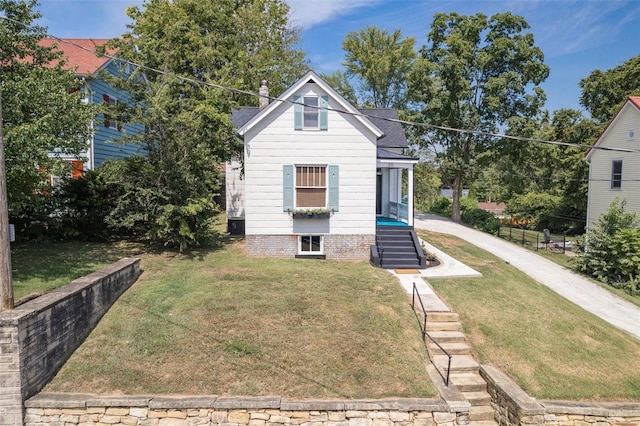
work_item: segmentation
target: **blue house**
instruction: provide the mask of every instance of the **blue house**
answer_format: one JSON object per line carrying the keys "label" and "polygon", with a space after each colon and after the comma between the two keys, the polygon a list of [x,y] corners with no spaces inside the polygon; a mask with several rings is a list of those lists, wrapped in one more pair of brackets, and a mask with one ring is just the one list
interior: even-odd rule
{"label": "blue house", "polygon": [[[116,89],[101,79],[101,73],[105,71],[116,76],[131,74],[129,64],[93,53],[97,48],[106,44],[109,39],[65,39],[61,41],[57,39],[45,38],[40,41],[40,46],[47,47],[57,45],[56,49],[62,52],[67,61],[64,68],[74,70],[79,82],[79,90],[84,91],[84,101],[88,103],[101,104],[110,104],[127,101],[131,95]],[[80,158],[59,156],[73,164],[73,177],[80,176],[84,171],[99,168],[107,159],[121,158],[140,153],[141,149],[140,145],[132,143],[123,143],[122,138],[126,135],[134,135],[144,131],[144,125],[123,123],[118,117],[112,117],[101,112],[92,123],[87,123],[93,130],[91,138],[87,142],[87,150],[81,154]],[[109,55],[114,55],[116,51],[108,50]],[[52,177],[52,183],[55,183],[56,177]]]}

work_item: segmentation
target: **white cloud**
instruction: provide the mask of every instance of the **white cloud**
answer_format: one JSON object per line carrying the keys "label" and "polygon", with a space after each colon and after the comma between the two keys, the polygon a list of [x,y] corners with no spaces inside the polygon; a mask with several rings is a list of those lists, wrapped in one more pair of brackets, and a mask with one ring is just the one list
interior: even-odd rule
{"label": "white cloud", "polygon": [[290,12],[291,19],[294,25],[306,29],[318,24],[329,21],[337,17],[351,13],[353,10],[364,7],[373,6],[382,0],[286,0],[291,9]]}

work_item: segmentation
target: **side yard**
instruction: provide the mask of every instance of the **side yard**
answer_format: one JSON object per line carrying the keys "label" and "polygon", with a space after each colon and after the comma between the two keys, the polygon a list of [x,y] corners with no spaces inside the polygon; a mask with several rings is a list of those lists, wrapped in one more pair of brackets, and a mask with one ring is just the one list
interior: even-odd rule
{"label": "side yard", "polygon": [[483,278],[457,279],[429,279],[437,293],[459,314],[468,338],[481,362],[494,365],[512,377],[531,395],[539,399],[592,400],[640,400],[640,342],[563,298],[544,286],[540,285],[504,261],[453,236],[420,231],[421,237],[482,273]]}
{"label": "side yard", "polygon": [[145,254],[142,263],[143,275],[135,285],[120,298],[45,390],[50,391],[114,394],[170,394],[273,395],[296,398],[328,398],[436,397],[437,393],[426,374],[425,365],[428,361],[418,325],[406,295],[392,275],[361,262],[339,262],[286,259],[251,258],[244,255],[242,243],[234,243],[215,251],[203,251],[186,256],[167,254]]}

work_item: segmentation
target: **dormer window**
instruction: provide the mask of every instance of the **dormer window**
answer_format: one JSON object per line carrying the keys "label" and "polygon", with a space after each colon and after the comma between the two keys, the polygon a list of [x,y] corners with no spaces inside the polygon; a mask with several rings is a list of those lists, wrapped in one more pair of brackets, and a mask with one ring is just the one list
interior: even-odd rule
{"label": "dormer window", "polygon": [[328,130],[328,96],[324,95],[317,96],[315,95],[306,95],[304,96],[298,95],[293,97],[294,103],[294,126],[295,130]]}
{"label": "dormer window", "polygon": [[318,97],[309,97],[305,96],[303,99],[304,106],[303,107],[303,129],[311,129],[315,130],[319,129],[319,116],[318,101]]}

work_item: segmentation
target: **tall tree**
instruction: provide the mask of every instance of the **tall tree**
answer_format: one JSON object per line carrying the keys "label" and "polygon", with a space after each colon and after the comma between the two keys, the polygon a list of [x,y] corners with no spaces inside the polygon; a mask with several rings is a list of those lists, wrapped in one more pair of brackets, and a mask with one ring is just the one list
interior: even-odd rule
{"label": "tall tree", "polygon": [[46,28],[33,25],[34,21],[42,16],[34,10],[37,0],[20,1],[0,0],[0,13],[8,19],[0,19],[0,93],[2,97],[7,184],[10,214],[15,215],[26,209],[32,209],[38,204],[40,191],[46,191],[48,185],[44,178],[47,172],[61,173],[69,164],[61,160],[62,155],[78,156],[86,149],[96,111],[91,106],[82,104],[83,93],[79,90],[79,82],[72,71],[63,71],[64,59],[53,47],[49,48],[39,46],[39,41],[46,36]]}
{"label": "tall tree", "polygon": [[[538,85],[549,75],[549,68],[543,63],[543,53],[534,43],[534,36],[526,31],[529,27],[524,18],[508,13],[497,14],[489,18],[482,14],[467,16],[452,13],[435,15],[428,37],[428,44],[420,49],[420,56],[410,78],[411,99],[419,104],[420,108],[413,118],[431,124],[476,132],[495,132],[513,116],[531,117],[537,114],[546,99],[542,90]],[[493,143],[493,139],[482,134],[434,129],[428,131],[436,143],[444,147],[443,171],[453,177],[453,220],[460,222],[460,196],[463,185],[473,182],[479,170],[477,166],[481,154]]]}
{"label": "tall tree", "polygon": [[[133,20],[129,32],[111,43],[120,48],[120,55],[129,60],[160,71],[139,70],[126,80],[114,80],[113,84],[133,94],[130,105],[122,105],[131,121],[145,124],[149,132],[137,136],[146,146],[148,155],[143,159],[130,160],[124,170],[139,167],[144,175],[135,179],[136,188],[124,181],[127,192],[109,218],[112,226],[141,233],[148,239],[179,246],[183,249],[202,242],[209,219],[218,211],[213,199],[219,192],[219,166],[241,148],[233,134],[230,116],[233,106],[240,104],[257,104],[257,97],[228,88],[257,92],[262,79],[268,80],[272,93],[279,93],[308,69],[302,52],[294,48],[299,32],[290,27],[288,21],[288,5],[282,0],[146,0],[142,7],[128,8],[128,14]],[[124,175],[116,172],[110,175],[116,177]],[[131,214],[137,210],[148,214]]]}
{"label": "tall tree", "polygon": [[585,107],[593,119],[603,123],[611,120],[619,108],[628,96],[640,95],[640,55],[628,60],[621,65],[606,71],[595,70],[588,76],[581,80],[579,84],[582,90],[580,101],[581,105]]}
{"label": "tall tree", "polygon": [[358,106],[358,100],[355,89],[351,83],[346,73],[340,70],[336,70],[333,74],[322,74],[320,75],[324,80],[350,103],[355,106]]}
{"label": "tall tree", "polygon": [[402,38],[401,30],[397,29],[392,33],[377,27],[368,26],[364,29],[348,34],[342,44],[347,56],[343,64],[346,68],[348,76],[358,80],[361,97],[360,104],[375,107],[391,107],[402,109],[406,106],[406,77],[411,68],[416,55],[414,48],[415,41],[413,37]]}

